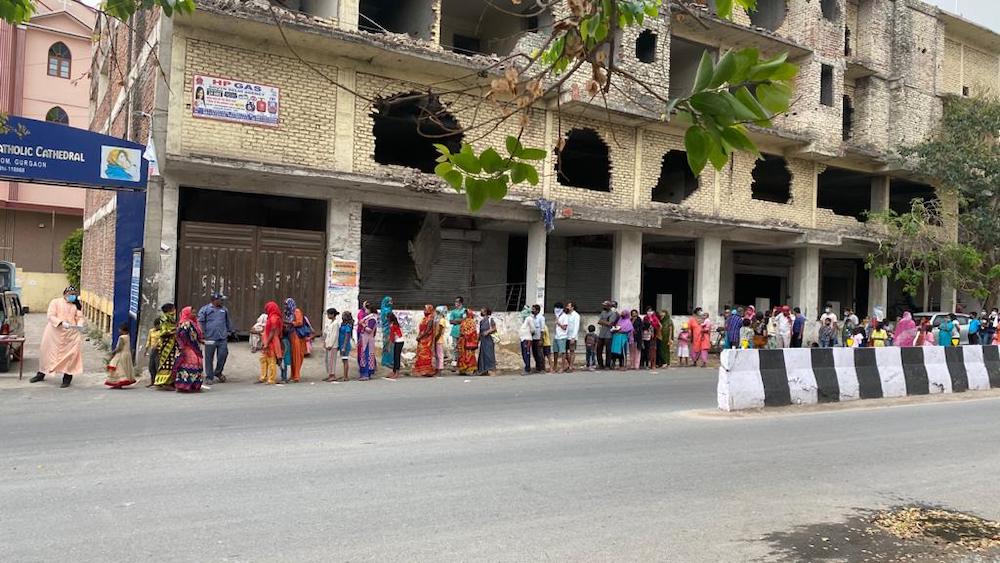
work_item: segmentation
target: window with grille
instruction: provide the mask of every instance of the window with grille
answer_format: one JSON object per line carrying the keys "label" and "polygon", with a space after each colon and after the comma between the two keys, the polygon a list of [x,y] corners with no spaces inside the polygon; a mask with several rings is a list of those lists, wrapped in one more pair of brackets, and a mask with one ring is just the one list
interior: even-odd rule
{"label": "window with grille", "polygon": [[71,53],[68,47],[62,42],[57,42],[51,46],[48,52],[48,75],[66,79],[70,78],[71,66]]}

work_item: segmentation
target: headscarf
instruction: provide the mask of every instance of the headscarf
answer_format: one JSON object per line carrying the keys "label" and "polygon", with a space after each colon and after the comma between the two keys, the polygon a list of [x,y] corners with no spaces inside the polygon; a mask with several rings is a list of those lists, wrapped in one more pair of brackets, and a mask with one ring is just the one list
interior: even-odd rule
{"label": "headscarf", "polygon": [[264,311],[266,315],[265,327],[265,331],[271,335],[275,331],[280,331],[282,328],[282,317],[280,309],[276,302],[270,301],[265,304]]}
{"label": "headscarf", "polygon": [[897,323],[894,336],[894,342],[897,346],[904,347],[908,347],[912,346],[916,335],[916,324],[910,312],[908,311],[903,313],[901,320]]}
{"label": "headscarf", "polygon": [[756,316],[756,310],[754,305],[748,305],[745,310],[744,314],[744,318],[753,321]]}
{"label": "headscarf", "polygon": [[203,338],[203,333],[191,306],[187,306],[182,309],[178,326],[179,328],[186,323],[191,325],[195,330],[199,339]]}
{"label": "headscarf", "polygon": [[531,308],[526,305],[525,305],[521,311],[520,316],[522,320],[526,319],[532,315]]}
{"label": "headscarf", "polygon": [[659,317],[654,309],[646,314],[646,318],[650,323],[653,330],[657,330],[661,329],[662,325]]}
{"label": "headscarf", "polygon": [[294,299],[290,297],[285,300],[284,321],[289,323],[293,323],[295,319],[295,311],[297,307]]}
{"label": "headscarf", "polygon": [[630,315],[621,314],[616,324],[619,328],[619,333],[631,333],[634,329],[633,325],[631,321]]}
{"label": "headscarf", "polygon": [[435,311],[438,318],[442,319],[446,317],[448,312],[447,306],[441,305],[437,307],[436,307]]}

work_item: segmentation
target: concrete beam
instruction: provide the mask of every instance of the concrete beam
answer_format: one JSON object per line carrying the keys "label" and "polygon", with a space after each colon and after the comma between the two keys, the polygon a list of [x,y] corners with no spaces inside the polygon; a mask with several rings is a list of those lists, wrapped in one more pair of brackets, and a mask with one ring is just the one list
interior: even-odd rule
{"label": "concrete beam", "polygon": [[613,244],[612,295],[623,307],[641,309],[642,255],[642,233],[638,231],[618,231],[614,233]]}

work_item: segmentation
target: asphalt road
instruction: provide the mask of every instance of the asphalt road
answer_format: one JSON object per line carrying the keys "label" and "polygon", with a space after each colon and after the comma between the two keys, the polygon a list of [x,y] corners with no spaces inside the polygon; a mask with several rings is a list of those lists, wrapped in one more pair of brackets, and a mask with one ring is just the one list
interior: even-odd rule
{"label": "asphalt road", "polygon": [[81,386],[62,391],[51,385],[0,391],[0,561],[728,561],[817,559],[799,553],[861,512],[909,502],[931,503],[1000,520],[1000,399],[989,393],[984,399],[860,409],[806,410],[737,417],[714,414],[714,370],[672,370],[655,374],[587,374],[489,378],[382,381],[271,387],[229,383],[194,397],[141,389],[113,391]]}

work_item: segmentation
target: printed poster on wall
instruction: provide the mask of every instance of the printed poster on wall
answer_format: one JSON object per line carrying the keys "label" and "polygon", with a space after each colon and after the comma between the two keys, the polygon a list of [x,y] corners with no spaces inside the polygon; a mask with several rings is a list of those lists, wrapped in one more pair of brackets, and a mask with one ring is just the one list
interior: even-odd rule
{"label": "printed poster on wall", "polygon": [[332,290],[343,290],[358,287],[359,281],[359,262],[355,260],[345,260],[335,258],[331,260],[328,288]]}
{"label": "printed poster on wall", "polygon": [[195,117],[273,127],[278,127],[280,104],[280,89],[272,86],[197,74],[193,78],[192,93],[193,97],[192,112]]}

